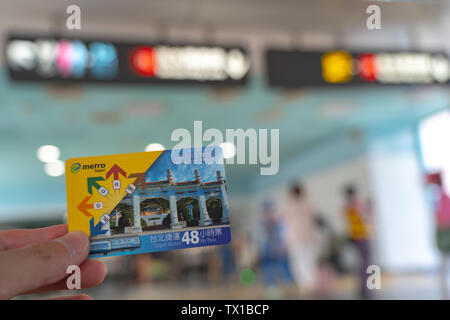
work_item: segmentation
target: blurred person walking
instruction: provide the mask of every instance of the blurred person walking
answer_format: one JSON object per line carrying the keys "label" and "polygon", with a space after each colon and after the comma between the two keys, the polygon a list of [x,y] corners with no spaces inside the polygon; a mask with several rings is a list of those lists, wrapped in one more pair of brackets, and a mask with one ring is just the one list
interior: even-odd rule
{"label": "blurred person walking", "polygon": [[280,296],[279,288],[277,286],[280,280],[286,284],[292,282],[292,276],[289,268],[286,248],[284,239],[283,238],[283,226],[282,221],[274,208],[273,204],[269,201],[263,202],[261,225],[261,233],[259,251],[260,264],[264,282],[267,289],[268,298],[279,298]]}
{"label": "blurred person walking", "polygon": [[449,300],[449,291],[447,278],[448,262],[450,255],[450,197],[444,189],[442,178],[442,174],[439,172],[437,173],[429,174],[427,177],[427,183],[433,185],[437,188],[434,193],[435,197],[434,202],[434,207],[436,223],[436,243],[441,255],[441,267],[440,278],[442,294],[442,299]]}
{"label": "blurred person walking", "polygon": [[369,213],[370,213],[360,200],[358,194],[356,187],[353,185],[348,185],[345,189],[345,207],[344,211],[348,226],[349,238],[357,250],[359,258],[359,273],[360,287],[359,291],[361,299],[371,299],[370,291],[367,285],[367,280],[369,276],[367,269],[369,267],[371,258],[371,248],[370,218]]}
{"label": "blurred person walking", "polygon": [[319,252],[317,284],[317,298],[322,299],[327,299],[332,297],[333,288],[336,277],[337,274],[342,272],[343,268],[340,255],[342,242],[339,235],[334,230],[331,224],[325,217],[325,215],[318,213],[316,216],[316,223],[318,231],[320,232],[321,244]]}
{"label": "blurred person walking", "polygon": [[308,297],[315,295],[317,287],[317,272],[320,243],[320,238],[315,220],[314,210],[303,188],[300,184],[294,184],[291,188],[290,193],[285,212],[286,234],[286,244],[292,273],[297,284],[301,291]]}

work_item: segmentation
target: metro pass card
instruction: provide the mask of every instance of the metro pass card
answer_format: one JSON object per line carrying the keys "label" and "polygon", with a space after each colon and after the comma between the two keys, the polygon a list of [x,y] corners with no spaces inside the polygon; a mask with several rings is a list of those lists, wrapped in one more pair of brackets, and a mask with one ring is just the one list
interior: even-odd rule
{"label": "metro pass card", "polygon": [[66,181],[69,231],[82,230],[90,237],[90,257],[97,257],[144,253],[203,246],[227,244],[231,239],[229,208],[222,152],[219,147],[212,148],[169,150],[93,157],[73,158],[66,161]]}

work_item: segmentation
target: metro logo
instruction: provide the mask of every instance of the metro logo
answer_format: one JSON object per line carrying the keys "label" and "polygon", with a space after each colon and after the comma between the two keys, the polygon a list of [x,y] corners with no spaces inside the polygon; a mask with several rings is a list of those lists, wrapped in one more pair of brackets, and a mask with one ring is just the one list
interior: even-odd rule
{"label": "metro logo", "polygon": [[100,169],[105,169],[105,164],[103,163],[87,164],[83,164],[83,165],[77,162],[77,163],[72,164],[71,168],[71,172],[73,173],[77,173],[81,170],[85,170]]}
{"label": "metro logo", "polygon": [[82,169],[84,170],[93,169],[105,169],[105,164],[103,163],[96,163],[94,164],[86,165],[82,165]]}
{"label": "metro logo", "polygon": [[78,173],[81,167],[81,164],[79,163],[74,163],[71,167],[71,172],[74,173]]}

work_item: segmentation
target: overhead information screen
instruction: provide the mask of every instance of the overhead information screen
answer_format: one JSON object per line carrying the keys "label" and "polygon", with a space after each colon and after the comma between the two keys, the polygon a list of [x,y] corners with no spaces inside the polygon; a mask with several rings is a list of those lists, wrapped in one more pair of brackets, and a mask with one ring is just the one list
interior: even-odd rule
{"label": "overhead information screen", "polygon": [[353,85],[381,85],[437,84],[448,83],[450,79],[450,64],[448,56],[444,53],[400,52],[350,52],[342,50],[323,52],[268,50],[266,54],[266,67],[269,85],[276,87],[338,86]]}
{"label": "overhead information screen", "polygon": [[5,55],[10,79],[14,81],[86,82],[119,83],[175,83],[186,84],[190,83],[228,85],[241,85],[246,83],[250,65],[249,56],[243,48],[237,47],[223,47],[212,45],[186,45],[133,43],[74,39],[50,37],[28,37],[10,36],[7,40],[5,46]]}

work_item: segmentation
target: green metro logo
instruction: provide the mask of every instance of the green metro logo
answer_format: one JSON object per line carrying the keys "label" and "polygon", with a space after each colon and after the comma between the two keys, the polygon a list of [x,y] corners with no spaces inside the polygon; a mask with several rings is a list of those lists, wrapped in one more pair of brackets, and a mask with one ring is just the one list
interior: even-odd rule
{"label": "green metro logo", "polygon": [[74,163],[71,167],[71,172],[73,173],[77,173],[79,172],[81,168],[81,164],[79,163]]}

